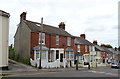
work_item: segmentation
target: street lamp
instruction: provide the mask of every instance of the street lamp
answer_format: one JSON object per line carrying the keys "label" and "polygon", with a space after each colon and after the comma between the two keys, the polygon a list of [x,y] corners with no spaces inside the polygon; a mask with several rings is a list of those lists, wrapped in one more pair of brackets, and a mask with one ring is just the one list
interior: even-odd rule
{"label": "street lamp", "polygon": [[40,47],[40,54],[39,67],[37,68],[42,69],[41,62],[42,57],[41,59],[42,55],[42,38],[43,26],[43,16],[41,19],[41,26],[40,39],[40,45],[39,43]]}

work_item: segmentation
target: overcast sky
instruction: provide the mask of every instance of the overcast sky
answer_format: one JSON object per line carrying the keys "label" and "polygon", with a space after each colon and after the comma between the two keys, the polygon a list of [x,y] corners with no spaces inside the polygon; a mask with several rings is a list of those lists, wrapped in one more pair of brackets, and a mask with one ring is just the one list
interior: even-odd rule
{"label": "overcast sky", "polygon": [[57,27],[60,22],[65,22],[66,26],[66,31],[67,31],[71,34],[77,36],[79,36],[84,33],[86,34],[86,39],[90,41],[91,42],[93,42],[93,40],[97,40],[99,45],[104,43],[105,44],[111,44],[113,47],[118,46],[118,1],[120,0],[1,0],[0,3],[0,9],[10,13],[10,21],[9,40],[9,44],[13,44],[14,42],[14,36],[17,28],[17,24],[19,24],[20,20],[20,15],[23,11],[27,12],[27,20],[29,20],[37,22],[41,22],[41,17],[45,18],[44,19],[44,23],[50,25]]}

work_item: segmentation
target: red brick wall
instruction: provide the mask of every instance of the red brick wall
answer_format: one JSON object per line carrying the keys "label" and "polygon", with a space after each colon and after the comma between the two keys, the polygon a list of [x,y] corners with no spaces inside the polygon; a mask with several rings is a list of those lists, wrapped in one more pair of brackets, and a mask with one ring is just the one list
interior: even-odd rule
{"label": "red brick wall", "polygon": [[75,39],[71,38],[71,46],[67,46],[67,37],[61,36],[59,36],[59,45],[56,45],[56,35],[46,35],[45,38],[46,38],[45,41],[46,44],[44,44],[48,47],[53,48],[63,48],[64,46],[62,45],[66,45],[65,48],[70,47],[70,48],[74,48],[74,40]]}
{"label": "red brick wall", "polygon": [[[85,45],[80,45],[80,49],[82,54],[89,54],[90,53],[89,50],[89,45],[87,45],[87,53],[85,50]],[[75,54],[76,53],[78,49],[77,46],[78,45],[75,45],[74,50]]]}
{"label": "red brick wall", "polygon": [[38,45],[38,42],[39,34],[34,32],[31,32],[31,58],[34,59],[34,53],[32,49],[33,47]]}
{"label": "red brick wall", "polygon": [[[75,39],[71,38],[71,46],[67,46],[67,37],[61,36],[59,36],[59,45],[56,45],[56,35],[51,35],[45,34],[45,46],[47,46],[49,48],[69,48],[67,47],[75,49],[74,48],[74,40]],[[38,44],[39,38],[39,34],[34,32],[31,32],[31,50],[34,46],[40,45]],[[31,57],[34,58],[34,54],[32,54],[33,53],[32,49],[31,51]],[[64,45],[66,46],[63,46]]]}
{"label": "red brick wall", "polygon": [[105,52],[101,52],[101,56],[102,58],[106,58],[106,53]]}
{"label": "red brick wall", "polygon": [[81,52],[84,54],[89,54],[90,53],[89,50],[89,45],[87,45],[87,53],[85,50],[85,45],[80,45]]}
{"label": "red brick wall", "polygon": [[77,45],[75,45],[74,50],[75,53],[77,53]]}
{"label": "red brick wall", "polygon": [[49,35],[45,34],[45,44],[48,48],[49,47],[52,45],[50,43],[51,39],[51,35]]}
{"label": "red brick wall", "polygon": [[39,34],[37,33],[32,32],[31,35],[31,48],[38,45],[39,38]]}

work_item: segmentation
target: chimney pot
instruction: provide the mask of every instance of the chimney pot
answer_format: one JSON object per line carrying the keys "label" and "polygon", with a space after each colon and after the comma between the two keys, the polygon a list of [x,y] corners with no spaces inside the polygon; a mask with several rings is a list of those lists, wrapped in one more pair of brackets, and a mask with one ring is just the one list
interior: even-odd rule
{"label": "chimney pot", "polygon": [[86,37],[86,35],[84,34],[82,34],[79,36],[85,39]]}
{"label": "chimney pot", "polygon": [[117,51],[117,47],[115,47],[115,51]]}
{"label": "chimney pot", "polygon": [[26,12],[23,12],[20,16],[20,21],[25,20],[26,20]]}
{"label": "chimney pot", "polygon": [[64,22],[60,22],[58,26],[60,27],[58,28],[61,28],[65,30],[65,26]]}
{"label": "chimney pot", "polygon": [[97,45],[97,43],[98,43],[96,39],[95,41],[94,39],[93,44]]}

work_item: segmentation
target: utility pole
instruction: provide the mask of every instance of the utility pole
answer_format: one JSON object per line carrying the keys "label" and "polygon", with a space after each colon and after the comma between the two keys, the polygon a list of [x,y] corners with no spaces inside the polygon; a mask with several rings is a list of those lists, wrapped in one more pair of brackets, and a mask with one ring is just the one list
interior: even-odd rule
{"label": "utility pole", "polygon": [[76,55],[77,59],[76,66],[76,70],[78,70],[78,61],[79,57],[80,56]]}
{"label": "utility pole", "polygon": [[40,44],[39,42],[40,48],[40,56],[39,65],[39,69],[42,69],[41,63],[42,55],[42,38],[43,26],[43,16],[41,19],[41,24],[40,29],[41,27],[40,36]]}

